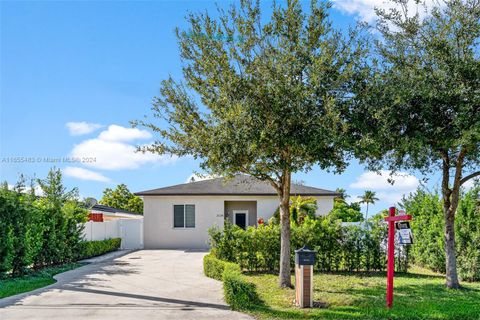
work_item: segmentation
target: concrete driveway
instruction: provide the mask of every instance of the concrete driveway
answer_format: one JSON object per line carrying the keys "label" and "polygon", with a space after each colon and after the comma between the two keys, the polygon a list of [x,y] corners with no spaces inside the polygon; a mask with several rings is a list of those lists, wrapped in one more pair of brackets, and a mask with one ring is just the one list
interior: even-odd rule
{"label": "concrete driveway", "polygon": [[202,259],[205,253],[174,250],[145,250],[134,252],[102,262],[93,263],[57,276],[57,283],[30,293],[0,300],[0,320],[31,319],[92,319],[111,320],[170,319],[252,319],[249,316],[231,311],[224,301],[221,282],[205,277],[202,270]]}

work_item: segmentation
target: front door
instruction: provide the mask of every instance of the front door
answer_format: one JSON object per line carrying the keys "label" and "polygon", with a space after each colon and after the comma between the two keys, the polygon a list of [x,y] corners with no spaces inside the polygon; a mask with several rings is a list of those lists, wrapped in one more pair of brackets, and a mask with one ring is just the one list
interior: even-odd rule
{"label": "front door", "polygon": [[234,211],[234,213],[235,221],[234,219],[235,224],[245,230],[248,224],[248,211],[241,211],[237,210],[239,211]]}

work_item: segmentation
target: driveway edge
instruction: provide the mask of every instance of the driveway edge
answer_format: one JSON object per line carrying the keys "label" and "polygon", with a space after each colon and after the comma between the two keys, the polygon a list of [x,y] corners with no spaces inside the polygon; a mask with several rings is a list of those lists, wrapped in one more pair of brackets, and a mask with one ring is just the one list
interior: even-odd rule
{"label": "driveway edge", "polygon": [[83,265],[77,268],[60,273],[53,276],[56,282],[41,288],[36,289],[0,299],[0,308],[4,308],[9,306],[14,305],[24,298],[31,295],[38,295],[47,290],[52,289],[68,281],[76,278],[88,271],[90,266],[115,259],[130,253],[135,250],[118,250],[103,255],[91,258],[78,261],[78,263],[82,263]]}

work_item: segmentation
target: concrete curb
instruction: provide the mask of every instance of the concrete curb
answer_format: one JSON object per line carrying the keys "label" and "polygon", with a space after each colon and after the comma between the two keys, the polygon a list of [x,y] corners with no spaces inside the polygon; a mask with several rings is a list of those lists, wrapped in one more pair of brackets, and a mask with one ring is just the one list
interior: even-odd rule
{"label": "concrete curb", "polygon": [[47,290],[52,289],[61,285],[64,283],[72,280],[90,272],[91,268],[93,265],[112,260],[118,258],[134,251],[135,250],[119,250],[102,255],[92,258],[82,260],[77,262],[86,264],[79,267],[65,272],[54,275],[53,278],[57,281],[50,285],[30,291],[21,293],[16,295],[0,299],[0,309],[15,304],[24,298],[31,295],[38,295]]}
{"label": "concrete curb", "polygon": [[125,249],[127,250],[118,250],[104,254],[104,255],[94,257],[78,261],[80,263],[89,263],[87,264],[93,263],[97,263],[106,261],[117,258],[132,252],[137,251],[135,250],[131,250]]}

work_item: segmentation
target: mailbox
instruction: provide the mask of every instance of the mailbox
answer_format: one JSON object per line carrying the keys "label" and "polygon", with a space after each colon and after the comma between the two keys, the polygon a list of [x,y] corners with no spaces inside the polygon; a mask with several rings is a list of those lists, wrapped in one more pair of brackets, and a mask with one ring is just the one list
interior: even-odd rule
{"label": "mailbox", "polygon": [[295,264],[298,265],[314,265],[315,261],[315,257],[316,251],[312,250],[305,246],[300,249],[296,250],[295,251]]}
{"label": "mailbox", "polygon": [[295,250],[295,285],[296,297],[295,301],[298,306],[302,308],[311,307],[313,306],[313,266],[315,262],[315,256],[316,252],[304,246],[304,247],[298,250]]}

